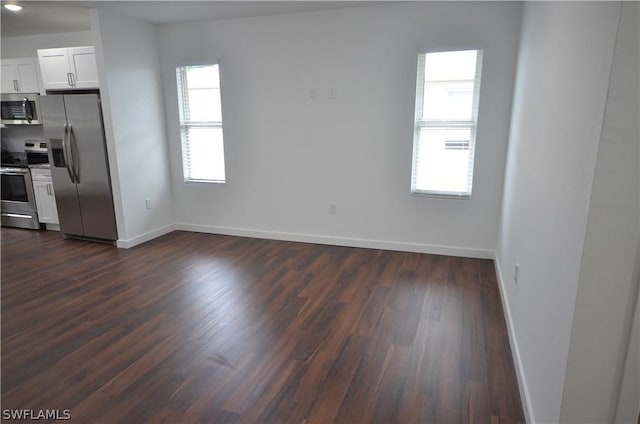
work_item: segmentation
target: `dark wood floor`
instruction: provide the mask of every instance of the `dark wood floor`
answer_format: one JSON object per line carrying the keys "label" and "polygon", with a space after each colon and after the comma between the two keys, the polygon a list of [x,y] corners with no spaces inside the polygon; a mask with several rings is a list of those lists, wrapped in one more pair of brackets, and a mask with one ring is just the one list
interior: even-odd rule
{"label": "dark wood floor", "polygon": [[267,422],[290,423],[420,422],[443,423],[474,422],[499,423],[524,422],[492,261],[177,232],[129,250],[80,241],[64,240],[56,233],[2,228],[1,255],[2,409],[69,409],[72,422]]}

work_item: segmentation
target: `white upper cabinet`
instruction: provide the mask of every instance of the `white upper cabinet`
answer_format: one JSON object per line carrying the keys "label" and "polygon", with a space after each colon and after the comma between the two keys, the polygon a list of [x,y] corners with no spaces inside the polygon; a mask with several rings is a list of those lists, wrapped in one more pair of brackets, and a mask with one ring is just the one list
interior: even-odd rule
{"label": "white upper cabinet", "polygon": [[87,47],[83,47],[69,48],[69,60],[74,79],[73,82],[75,88],[99,88],[99,82],[95,51],[93,46],[89,46]]}
{"label": "white upper cabinet", "polygon": [[1,89],[2,93],[39,93],[40,89],[36,67],[36,63],[34,58],[20,58],[18,59],[3,59],[0,64],[1,68]]}
{"label": "white upper cabinet", "polygon": [[67,48],[59,48],[55,49],[50,49],[38,50],[38,56],[42,79],[45,90],[58,89],[68,89],[72,88],[71,82],[69,61]]}
{"label": "white upper cabinet", "polygon": [[78,47],[47,49],[42,49],[38,50],[38,55],[43,83],[45,90],[99,89],[98,74],[94,48],[93,46],[85,46],[83,47]]}

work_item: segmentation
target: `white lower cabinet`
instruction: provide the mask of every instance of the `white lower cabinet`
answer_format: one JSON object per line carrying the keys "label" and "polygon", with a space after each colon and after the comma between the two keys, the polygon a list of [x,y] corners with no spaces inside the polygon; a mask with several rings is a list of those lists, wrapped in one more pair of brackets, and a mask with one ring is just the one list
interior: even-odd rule
{"label": "white lower cabinet", "polygon": [[58,214],[55,199],[55,194],[51,177],[51,171],[47,169],[31,169],[34,190],[39,222],[47,224],[59,224]]}

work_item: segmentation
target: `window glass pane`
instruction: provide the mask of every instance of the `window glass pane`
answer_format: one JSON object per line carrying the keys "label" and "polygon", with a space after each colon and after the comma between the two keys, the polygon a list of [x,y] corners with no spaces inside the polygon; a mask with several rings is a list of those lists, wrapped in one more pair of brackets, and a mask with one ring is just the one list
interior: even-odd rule
{"label": "window glass pane", "polygon": [[190,66],[186,67],[188,85],[189,89],[200,88],[219,88],[219,72],[218,65],[211,65],[209,66]]}
{"label": "window glass pane", "polygon": [[464,120],[468,121],[472,119],[473,93],[473,80],[469,81],[452,81],[425,83],[424,92],[423,119],[428,120],[446,120],[451,121],[460,120]]}
{"label": "window glass pane", "polygon": [[463,81],[474,80],[476,71],[477,50],[469,50],[465,51],[457,51],[447,52],[427,53],[425,56],[425,81],[429,82],[434,81]]}
{"label": "window glass pane", "polygon": [[418,143],[416,147],[416,162],[413,189],[422,191],[445,192],[469,194],[471,189],[472,167],[471,128],[420,128],[418,136]]}
{"label": "window glass pane", "polygon": [[188,93],[189,105],[186,120],[193,122],[218,122],[222,121],[220,94],[219,88],[211,89],[194,89],[190,88]]}
{"label": "window glass pane", "polygon": [[199,128],[187,127],[183,129],[183,137],[187,139],[186,160],[190,172],[186,179],[201,180],[225,181],[223,134],[222,128]]}
{"label": "window glass pane", "polygon": [[431,53],[425,54],[424,63],[424,86],[422,119],[429,120],[472,120],[474,84],[476,74],[477,50],[466,51]]}

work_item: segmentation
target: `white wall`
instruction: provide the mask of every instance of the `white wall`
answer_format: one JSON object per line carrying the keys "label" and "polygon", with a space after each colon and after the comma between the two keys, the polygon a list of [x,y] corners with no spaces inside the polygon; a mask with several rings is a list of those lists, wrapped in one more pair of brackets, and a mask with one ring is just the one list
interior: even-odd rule
{"label": "white wall", "polygon": [[[636,298],[636,307],[633,320],[630,331],[629,344],[625,364],[619,399],[614,422],[618,424],[624,424],[636,422],[640,416],[640,314],[640,290]],[[638,255],[635,275],[638,282],[640,273],[640,255]],[[640,253],[640,243],[638,247]]]}
{"label": "white wall", "polygon": [[94,45],[93,34],[91,31],[81,31],[77,32],[58,33],[13,37],[2,37],[1,42],[2,53],[2,58],[10,58],[37,57],[37,50],[47,48],[70,47],[90,45]]}
{"label": "white wall", "polygon": [[[526,3],[524,10],[510,134],[501,225],[496,256],[505,309],[521,384],[524,390],[526,411],[531,422],[559,422],[562,395],[592,187],[601,132],[620,7],[619,3]],[[514,282],[514,263],[520,263],[518,283]]]}
{"label": "white wall", "polygon": [[617,397],[629,336],[628,330],[637,296],[637,277],[634,272],[638,242],[640,238],[640,130],[639,126],[640,108],[640,33],[638,23],[638,2],[627,2],[623,4],[614,55],[601,139],[599,145],[577,296],[562,406],[561,421],[578,423],[591,422],[612,422],[617,404]]}
{"label": "white wall", "polygon": [[[520,18],[520,5],[509,3],[415,3],[386,5],[266,17],[166,25],[159,28],[176,222],[182,228],[223,233],[477,256],[492,257],[497,235]],[[478,129],[473,197],[470,201],[411,197],[410,188],[417,49],[484,48],[484,61]],[[176,96],[175,65],[210,63],[220,60],[227,181],[226,185],[183,184]],[[337,215],[329,215],[329,202],[337,203]],[[336,88],[337,99],[328,100],[328,88]],[[318,99],[310,99],[310,89],[318,89]]]}
{"label": "white wall", "polygon": [[[159,66],[159,53],[156,27],[152,24],[117,15],[101,10],[91,10],[91,18],[96,40],[96,48],[108,150],[118,229],[118,247],[129,247],[171,230],[173,221],[172,200],[164,123],[162,90]],[[146,209],[145,201],[149,197],[153,209]]]}

